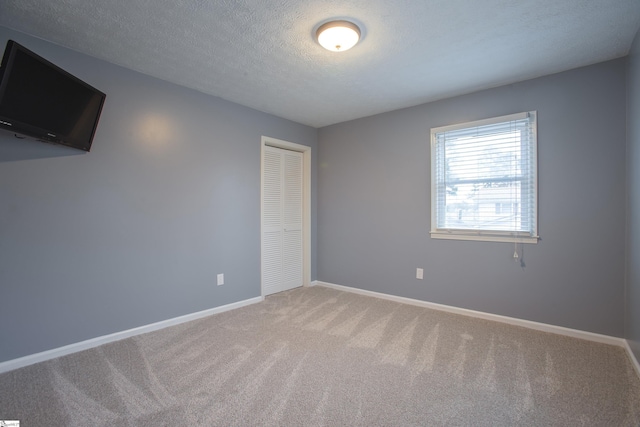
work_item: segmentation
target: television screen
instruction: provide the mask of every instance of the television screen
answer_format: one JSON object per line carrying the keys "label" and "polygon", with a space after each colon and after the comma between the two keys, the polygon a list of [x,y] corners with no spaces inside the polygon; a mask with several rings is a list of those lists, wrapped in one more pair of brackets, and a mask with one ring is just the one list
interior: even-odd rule
{"label": "television screen", "polygon": [[0,95],[0,126],[15,133],[29,136],[46,141],[58,143],[86,151],[90,149],[106,95],[17,43],[9,39],[6,47],[1,66]]}

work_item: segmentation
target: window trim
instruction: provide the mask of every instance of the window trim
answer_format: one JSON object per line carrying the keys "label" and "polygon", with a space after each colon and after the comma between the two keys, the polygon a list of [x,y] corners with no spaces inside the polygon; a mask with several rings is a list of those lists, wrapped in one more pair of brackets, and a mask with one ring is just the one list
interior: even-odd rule
{"label": "window trim", "polygon": [[[537,137],[537,111],[532,111],[513,114],[457,124],[431,128],[430,139],[431,170],[430,174],[431,182],[431,225],[430,236],[434,239],[445,239],[456,240],[522,243],[537,244],[539,240],[538,229],[538,160]],[[438,200],[437,179],[435,175],[437,168],[436,152],[437,148],[436,134],[450,131],[524,119],[530,117],[533,115],[532,135],[535,139],[532,147],[533,153],[534,178],[533,182],[534,186],[532,193],[535,205],[533,232],[485,230],[442,228],[437,228],[437,206]]]}

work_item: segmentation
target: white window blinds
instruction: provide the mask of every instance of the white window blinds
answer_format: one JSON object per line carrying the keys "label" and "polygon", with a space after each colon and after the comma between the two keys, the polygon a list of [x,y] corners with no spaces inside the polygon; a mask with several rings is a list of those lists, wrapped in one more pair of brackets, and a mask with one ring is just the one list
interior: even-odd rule
{"label": "white window blinds", "polygon": [[479,240],[537,242],[537,143],[536,112],[533,111],[462,124],[431,129],[432,183],[432,237]]}

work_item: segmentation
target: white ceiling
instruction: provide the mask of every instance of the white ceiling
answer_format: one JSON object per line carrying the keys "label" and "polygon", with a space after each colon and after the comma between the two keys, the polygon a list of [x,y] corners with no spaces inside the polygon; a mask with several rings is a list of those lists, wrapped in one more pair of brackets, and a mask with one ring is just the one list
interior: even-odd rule
{"label": "white ceiling", "polygon": [[[624,56],[628,53],[634,36],[640,25],[640,0],[4,0],[0,0],[0,24],[125,67],[307,125],[318,127],[549,74]],[[314,29],[331,18],[348,18],[362,27],[364,37],[357,46],[347,52],[335,53],[323,50],[313,38]]]}

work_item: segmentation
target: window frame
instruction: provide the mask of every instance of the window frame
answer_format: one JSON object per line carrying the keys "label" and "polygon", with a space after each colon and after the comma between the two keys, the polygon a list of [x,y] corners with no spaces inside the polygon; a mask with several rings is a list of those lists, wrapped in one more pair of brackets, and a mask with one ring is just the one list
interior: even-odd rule
{"label": "window frame", "polygon": [[[534,244],[538,243],[538,215],[539,211],[538,196],[538,164],[537,131],[537,110],[514,114],[445,126],[431,128],[430,137],[431,172],[431,225],[430,236],[434,239],[444,239],[478,241],[529,243]],[[531,121],[531,132],[533,140],[531,150],[533,157],[530,161],[530,179],[533,184],[533,189],[530,193],[535,204],[533,215],[533,226],[531,231],[512,231],[481,229],[470,229],[438,228],[438,163],[437,150],[441,149],[437,142],[437,135],[449,131],[471,128],[508,122],[516,120],[521,120],[528,117]]]}

